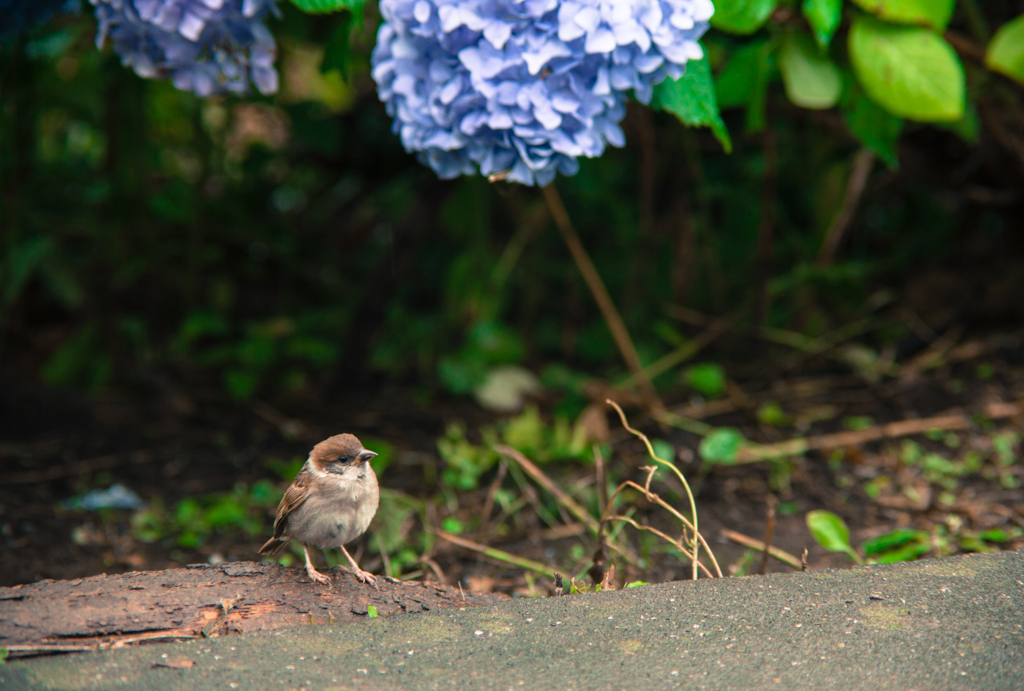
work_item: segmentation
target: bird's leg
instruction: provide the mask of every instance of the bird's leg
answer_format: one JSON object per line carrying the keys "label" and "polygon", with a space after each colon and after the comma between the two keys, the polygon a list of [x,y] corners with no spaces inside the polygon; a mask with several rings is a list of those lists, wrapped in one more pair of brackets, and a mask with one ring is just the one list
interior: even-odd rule
{"label": "bird's leg", "polygon": [[348,561],[351,568],[343,567],[339,567],[351,573],[364,583],[370,583],[374,588],[379,590],[375,576],[359,568],[357,563],[342,545],[341,549]]}
{"label": "bird's leg", "polygon": [[311,561],[307,546],[303,544],[303,548],[305,556],[305,564],[306,572],[313,581],[326,585],[330,585],[331,581],[330,578],[322,574],[315,569]]}

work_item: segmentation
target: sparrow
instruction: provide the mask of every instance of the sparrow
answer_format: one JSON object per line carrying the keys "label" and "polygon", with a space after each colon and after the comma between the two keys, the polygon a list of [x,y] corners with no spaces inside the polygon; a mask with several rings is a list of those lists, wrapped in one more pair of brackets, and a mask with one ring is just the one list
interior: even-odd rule
{"label": "sparrow", "polygon": [[314,446],[307,460],[286,492],[277,510],[273,536],[258,552],[265,555],[277,555],[291,539],[303,545],[306,572],[313,581],[326,585],[332,582],[312,566],[308,546],[320,548],[340,547],[351,567],[339,567],[353,574],[361,581],[377,587],[375,576],[361,569],[344,546],[361,536],[367,529],[377,510],[379,502],[379,489],[376,475],[368,462],[378,454],[364,448],[356,437],[347,433],[330,437]]}

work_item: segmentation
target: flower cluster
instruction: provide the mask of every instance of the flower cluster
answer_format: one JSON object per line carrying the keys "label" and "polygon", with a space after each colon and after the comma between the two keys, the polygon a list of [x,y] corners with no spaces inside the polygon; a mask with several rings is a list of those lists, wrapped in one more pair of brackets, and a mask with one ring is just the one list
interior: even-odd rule
{"label": "flower cluster", "polygon": [[416,151],[443,179],[476,172],[507,175],[507,179],[530,185],[550,183],[557,171],[572,175],[578,168],[577,156],[599,157],[607,143],[620,147],[625,140],[618,124],[625,112],[626,93],[631,90],[639,101],[650,102],[653,86],[667,77],[681,77],[687,61],[704,55],[697,42],[714,10],[710,0],[380,0],[383,22],[372,58],[373,73],[381,97],[407,150]]}
{"label": "flower cluster", "polygon": [[250,80],[264,94],[275,93],[278,87],[278,76],[273,65],[276,54],[275,41],[262,20],[269,11],[276,11],[276,0],[89,0],[95,7],[100,29],[96,44],[101,47],[109,36],[124,65],[131,66],[138,75],[145,78],[170,78],[176,87],[203,96],[224,92],[245,93]]}
{"label": "flower cluster", "polygon": [[73,12],[78,12],[76,0],[0,0],[0,39],[16,35],[28,28],[46,21],[58,10]]}

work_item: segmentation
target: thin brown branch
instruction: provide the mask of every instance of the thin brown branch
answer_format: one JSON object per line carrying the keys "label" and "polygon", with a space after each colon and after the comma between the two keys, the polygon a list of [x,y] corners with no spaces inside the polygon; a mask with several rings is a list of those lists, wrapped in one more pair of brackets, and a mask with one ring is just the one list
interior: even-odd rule
{"label": "thin brown branch", "polygon": [[768,284],[771,273],[771,260],[777,201],[777,174],[778,160],[775,133],[769,124],[763,134],[763,169],[761,207],[761,213],[758,231],[758,239],[754,270],[756,278],[757,294],[755,309],[755,323],[759,326],[765,326],[769,300]]}
{"label": "thin brown branch", "polygon": [[963,325],[955,325],[933,342],[921,353],[899,368],[899,379],[904,380],[910,380],[916,378],[924,371],[943,363],[945,354],[954,348],[964,331]]}
{"label": "thin brown branch", "polygon": [[771,545],[773,534],[776,512],[776,507],[777,501],[774,495],[768,495],[768,507],[767,524],[765,534],[764,543],[765,547],[762,551],[762,558],[759,570],[759,574],[763,575],[766,573],[767,561]]}
{"label": "thin brown branch", "polygon": [[664,410],[664,406],[657,395],[649,380],[644,374],[640,360],[628,331],[607,290],[574,228],[554,183],[543,187],[543,194],[560,233],[598,306],[629,370],[635,376],[649,408],[658,411]]}
{"label": "thin brown branch", "polygon": [[595,476],[597,484],[597,494],[599,505],[599,511],[603,514],[608,503],[607,482],[606,471],[604,459],[599,445],[595,443],[593,446],[593,450],[595,461]]}
{"label": "thin brown branch", "polygon": [[497,560],[501,562],[554,577],[557,572],[552,568],[544,564],[522,557],[457,536],[442,530],[438,530],[434,533],[440,538],[453,544],[478,553],[489,558]]}
{"label": "thin brown branch", "polygon": [[[686,551],[680,540],[674,539],[665,533],[651,526],[643,525],[639,523],[633,518],[616,514],[609,516],[609,520],[614,520],[626,522],[638,530],[651,532],[680,549],[681,552],[686,553]],[[703,563],[698,561],[695,565],[704,573],[707,578],[714,578],[715,576]]]}
{"label": "thin brown branch", "polygon": [[[663,373],[690,359],[702,349],[713,342],[728,330],[739,315],[735,313],[718,318],[698,335],[645,368],[642,372],[650,381]],[[622,385],[628,385],[637,381],[637,375],[633,374]]]}
{"label": "thin brown branch", "polygon": [[494,480],[489,487],[486,501],[480,515],[480,524],[477,532],[481,535],[485,535],[487,531],[490,514],[493,509],[496,494],[502,483],[507,473],[507,463],[503,458],[500,463],[498,471]]}
{"label": "thin brown branch", "polygon": [[563,506],[579,520],[588,526],[595,534],[599,528],[598,522],[577,502],[555,483],[531,461],[517,450],[507,446],[497,445],[494,450],[516,461],[520,467],[553,496],[559,504]]}
{"label": "thin brown branch", "polygon": [[688,300],[693,281],[694,248],[696,235],[692,216],[685,195],[681,192],[677,192],[674,210],[672,215],[675,232],[673,238],[672,289],[673,300],[678,303],[683,304]]}
{"label": "thin brown branch", "polygon": [[[765,543],[732,530],[724,529],[720,533],[729,540],[758,551],[764,552],[766,547]],[[796,569],[801,569],[801,561],[793,555],[777,547],[769,547],[767,551],[774,558]]]}
{"label": "thin brown branch", "polygon": [[[652,477],[652,467],[648,466],[648,477],[644,487],[632,481],[626,481],[620,484],[609,499],[608,507],[602,516],[600,536],[604,536],[604,528],[610,520],[623,520],[639,527],[632,518],[610,513],[617,497],[625,488],[633,488],[645,493],[645,497],[651,502],[660,505],[674,515],[684,527],[684,533],[680,540],[675,540],[661,533],[667,541],[676,546],[691,559],[694,568],[693,579],[696,580],[696,571],[697,567],[704,568],[703,563],[696,559],[696,543],[703,545],[711,560],[718,577],[724,577],[712,550],[704,538],[689,520],[656,494],[650,491],[649,484]],[[696,536],[696,540],[687,540],[685,532],[687,528]],[[683,541],[688,543],[694,547],[689,550]]]}
{"label": "thin brown branch", "polygon": [[[694,497],[688,482],[680,470],[668,459],[662,459],[657,456],[650,441],[646,435],[630,426],[622,409],[617,403],[609,399],[605,401],[615,409],[624,428],[643,442],[651,459],[660,465],[672,471],[684,487],[688,498],[693,518],[692,530],[699,538],[698,516]],[[694,565],[693,580],[697,580],[696,566],[699,561],[698,555],[699,551],[697,541],[694,541],[692,559]],[[658,412],[657,417],[664,419],[670,415],[663,410]],[[674,513],[679,514],[671,509]]]}
{"label": "thin brown branch", "polygon": [[[811,437],[803,437],[766,445],[753,445],[739,449],[736,460],[739,464],[801,454],[808,451],[852,446],[883,439],[889,439],[923,433],[933,430],[951,431],[970,429],[974,423],[968,415],[961,413],[924,418],[905,420],[871,427],[861,430],[834,433]],[[1024,404],[1018,404],[997,402],[986,405],[983,412],[987,418],[994,420],[1014,417],[1024,412]]]}
{"label": "thin brown branch", "polygon": [[836,253],[845,233],[852,221],[858,207],[874,162],[874,155],[868,148],[863,148],[855,155],[852,169],[840,211],[826,232],[816,262],[819,268],[828,267],[834,260]]}
{"label": "thin brown branch", "polygon": [[[44,482],[61,478],[84,474],[102,470],[107,470],[119,466],[127,460],[127,454],[112,454],[61,465],[53,465],[41,470],[26,471],[7,474],[4,478],[5,484],[28,484]],[[149,453],[144,451],[138,451],[135,455]]]}
{"label": "thin brown branch", "polygon": [[1019,160],[1024,167],[1024,142],[1012,133],[1003,120],[1001,115],[994,106],[986,103],[979,103],[979,113],[983,122],[988,130],[999,144],[1014,154]]}
{"label": "thin brown branch", "polygon": [[965,36],[956,32],[947,30],[944,34],[944,37],[955,50],[961,55],[981,65],[985,66],[985,49]]}

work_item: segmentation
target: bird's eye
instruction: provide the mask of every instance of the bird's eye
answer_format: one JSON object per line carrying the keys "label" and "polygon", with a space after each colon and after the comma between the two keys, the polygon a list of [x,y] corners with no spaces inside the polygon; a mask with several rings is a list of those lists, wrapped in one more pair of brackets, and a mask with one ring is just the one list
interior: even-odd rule
{"label": "bird's eye", "polygon": [[349,457],[345,455],[344,455],[337,457],[337,461],[343,463],[348,461]]}

